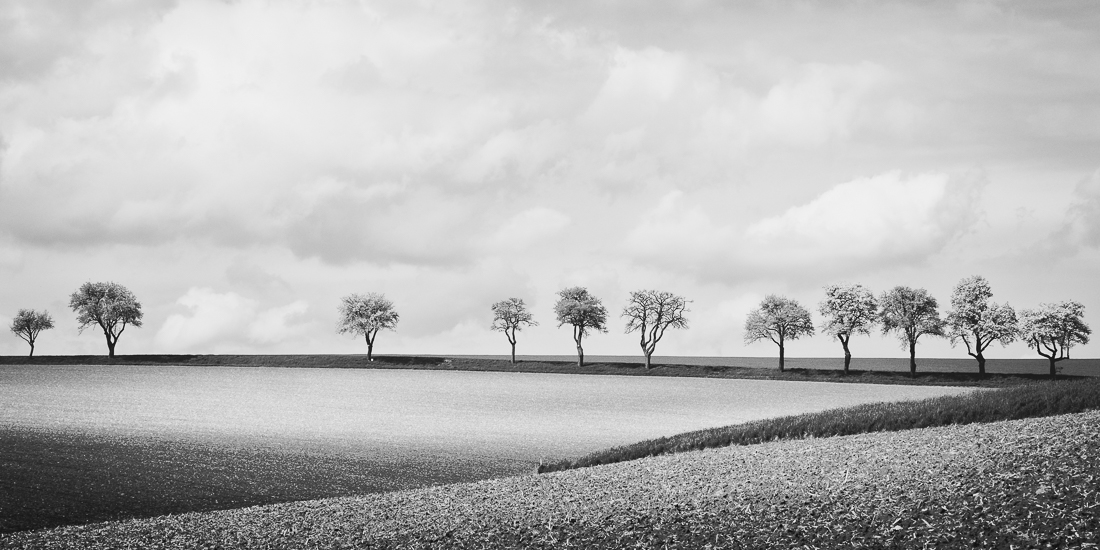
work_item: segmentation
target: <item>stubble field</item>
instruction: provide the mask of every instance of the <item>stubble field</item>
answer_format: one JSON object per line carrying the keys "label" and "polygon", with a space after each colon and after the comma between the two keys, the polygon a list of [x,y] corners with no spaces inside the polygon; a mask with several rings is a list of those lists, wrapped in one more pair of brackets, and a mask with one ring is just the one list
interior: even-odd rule
{"label": "stubble field", "polygon": [[381,492],[532,472],[540,461],[562,458],[658,436],[776,416],[878,401],[912,399],[971,391],[958,388],[719,379],[594,376],[494,372],[106,365],[0,365],[0,436],[0,530],[8,532],[55,525]]}

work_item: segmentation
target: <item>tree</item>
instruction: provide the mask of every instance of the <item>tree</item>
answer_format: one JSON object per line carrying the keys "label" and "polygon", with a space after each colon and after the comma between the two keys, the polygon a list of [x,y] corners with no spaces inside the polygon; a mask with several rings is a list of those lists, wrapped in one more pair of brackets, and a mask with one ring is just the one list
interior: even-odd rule
{"label": "tree", "polygon": [[809,311],[796,301],[778,295],[768,295],[761,303],[759,308],[752,310],[746,318],[744,340],[748,344],[768,338],[779,346],[779,371],[783,371],[785,367],[785,340],[793,340],[802,336],[815,334]]}
{"label": "tree", "polygon": [[582,287],[571,287],[559,291],[559,299],[554,308],[555,313],[560,327],[567,324],[573,326],[573,338],[575,342],[578,356],[578,366],[584,366],[584,351],[582,345],[582,340],[584,336],[588,335],[590,330],[594,330],[606,333],[607,311],[599,299],[589,293],[587,289]]}
{"label": "tree", "polygon": [[628,303],[623,312],[621,317],[627,317],[626,334],[636,331],[640,332],[640,346],[644,354],[646,370],[651,368],[651,358],[656,346],[668,328],[687,329],[687,319],[683,316],[688,311],[687,304],[691,302],[680,296],[667,292],[651,290],[632,291]]}
{"label": "tree", "polygon": [[537,322],[533,321],[533,315],[527,310],[523,299],[511,298],[492,304],[494,318],[491,329],[504,332],[511,346],[511,362],[515,365],[516,332],[520,330],[525,326],[538,326]]}
{"label": "tree", "polygon": [[10,330],[29,344],[30,348],[29,356],[33,356],[35,343],[36,340],[41,331],[54,328],[52,317],[47,311],[38,312],[34,310],[20,309],[12,322]]}
{"label": "tree", "polygon": [[915,348],[919,337],[923,335],[944,336],[944,328],[938,312],[938,302],[924,289],[914,289],[902,286],[898,286],[882,295],[879,301],[880,311],[880,320],[883,334],[895,332],[903,346],[907,346],[910,353],[910,376],[916,376]]}
{"label": "tree", "polygon": [[1037,310],[1021,310],[1019,335],[1028,345],[1049,361],[1049,374],[1051,378],[1056,378],[1056,363],[1069,358],[1069,350],[1075,345],[1088,343],[1091,330],[1083,320],[1084,306],[1077,301],[1067,301],[1051,304],[1041,304]]}
{"label": "tree", "polygon": [[109,357],[114,357],[117,340],[128,326],[141,327],[143,315],[140,304],[133,293],[121,285],[113,282],[100,282],[96,283],[86,282],[70,296],[70,306],[77,315],[78,328],[81,333],[89,326],[98,325],[104,334],[108,348]]}
{"label": "tree", "polygon": [[819,312],[824,318],[822,332],[837,337],[841,343],[844,353],[844,372],[849,373],[851,357],[849,346],[850,339],[853,334],[869,335],[872,327],[878,320],[878,304],[872,292],[860,284],[848,286],[830,285],[825,287],[826,299],[819,304]]}
{"label": "tree", "polygon": [[373,348],[378,332],[383,329],[394,330],[400,318],[392,302],[379,293],[369,293],[365,295],[353,294],[343,297],[339,308],[340,320],[338,326],[338,333],[349,333],[363,336],[368,346],[368,361],[373,361]]}
{"label": "tree", "polygon": [[992,294],[989,283],[982,276],[974,276],[961,280],[953,291],[951,302],[952,309],[946,317],[947,333],[953,347],[959,340],[965,344],[968,354],[978,360],[979,374],[986,374],[983,352],[994,341],[999,341],[1003,346],[1015,341],[1017,333],[1017,317],[1012,307],[1007,304],[999,305],[991,302]]}

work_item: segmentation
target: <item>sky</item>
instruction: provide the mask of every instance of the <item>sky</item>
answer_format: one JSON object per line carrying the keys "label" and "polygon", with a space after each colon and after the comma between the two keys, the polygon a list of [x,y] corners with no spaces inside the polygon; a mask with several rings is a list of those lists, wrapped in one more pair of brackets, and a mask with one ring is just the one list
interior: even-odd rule
{"label": "sky", "polygon": [[[586,340],[587,355],[641,353],[619,314],[634,289],[668,290],[691,300],[688,329],[667,332],[656,355],[771,356],[774,343],[743,343],[744,318],[767,294],[784,294],[816,313],[827,284],[862,284],[879,293],[898,285],[927,289],[947,312],[953,287],[964,277],[984,275],[996,301],[1021,309],[1069,299],[1085,304],[1086,322],[1100,329],[1100,5],[1095,2],[538,1],[65,1],[11,0],[0,3],[0,321],[5,327],[20,308],[48,310],[57,327],[40,335],[35,354],[103,354],[103,334],[78,328],[68,296],[86,281],[117,281],[141,300],[145,323],[122,334],[117,353],[366,353],[364,340],[335,332],[340,298],[351,293],[383,292],[402,315],[396,331],[378,335],[377,354],[506,354],[509,342],[490,328],[494,301],[523,298],[539,325],[519,332],[518,354],[573,354],[571,332],[553,319],[557,291],[570,286],[587,286],[609,309],[609,331]],[[852,338],[856,357],[906,357],[895,338],[878,334]],[[787,344],[790,357],[839,356],[840,343],[821,334]],[[967,357],[945,339],[925,338],[917,356]],[[1039,357],[1019,342],[986,351],[991,358]],[[5,331],[0,354],[26,354],[26,343]],[[1100,342],[1073,349],[1077,357],[1100,357]]]}

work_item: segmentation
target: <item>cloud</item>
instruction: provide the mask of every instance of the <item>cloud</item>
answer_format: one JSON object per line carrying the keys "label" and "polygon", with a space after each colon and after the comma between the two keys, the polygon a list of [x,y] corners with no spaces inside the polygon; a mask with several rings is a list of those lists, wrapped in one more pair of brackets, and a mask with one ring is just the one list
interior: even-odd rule
{"label": "cloud", "polygon": [[489,243],[492,248],[498,247],[517,248],[527,246],[558,233],[570,224],[570,218],[564,214],[553,209],[544,207],[535,207],[523,211],[508,219],[496,232],[490,239]]}
{"label": "cloud", "polygon": [[1070,208],[1065,224],[1057,233],[1054,238],[1059,240],[1064,239],[1072,245],[1092,247],[1100,247],[1100,170],[1096,170],[1088,177],[1079,182],[1073,192],[1073,202]]}
{"label": "cloud", "polygon": [[256,301],[232,292],[219,293],[209,288],[191,288],[177,300],[177,304],[187,309],[187,313],[169,315],[155,337],[157,345],[167,350],[210,353],[212,347],[221,344],[230,345],[234,342],[247,342],[253,344],[268,344],[281,341],[301,330],[302,326],[295,326],[293,322],[308,310],[308,305],[303,299],[284,306],[265,309]]}
{"label": "cloud", "polygon": [[810,268],[816,273],[840,273],[891,265],[911,265],[926,260],[970,228],[978,216],[977,201],[983,182],[973,178],[953,178],[940,172],[905,176],[898,170],[839,184],[804,204],[791,207],[783,213],[756,221],[743,229],[714,221],[702,206],[685,204],[687,196],[678,191],[666,194],[627,238],[627,244],[634,256],[645,261],[696,273],[705,279],[783,274],[792,278]]}
{"label": "cloud", "polygon": [[872,177],[858,179],[835,186],[808,203],[790,208],[782,214],[756,222],[745,230],[745,244],[748,252],[762,263],[774,265],[822,265],[853,262],[862,265],[918,261],[941,250],[948,242],[962,233],[977,219],[976,202],[982,185],[975,181],[957,181],[942,173],[921,174],[905,177],[899,170]]}

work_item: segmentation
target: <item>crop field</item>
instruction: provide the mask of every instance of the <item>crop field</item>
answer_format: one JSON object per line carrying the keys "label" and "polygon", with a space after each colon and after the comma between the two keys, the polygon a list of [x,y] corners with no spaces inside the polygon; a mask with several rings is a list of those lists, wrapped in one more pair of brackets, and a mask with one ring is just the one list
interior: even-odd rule
{"label": "crop field", "polygon": [[973,391],[961,388],[722,379],[594,376],[495,372],[144,365],[7,365],[0,365],[0,529],[5,532],[57,525],[388,491],[533,472],[539,462],[579,456],[603,448],[671,434],[770,417],[873,402],[914,399]]}

